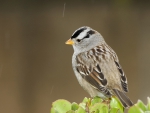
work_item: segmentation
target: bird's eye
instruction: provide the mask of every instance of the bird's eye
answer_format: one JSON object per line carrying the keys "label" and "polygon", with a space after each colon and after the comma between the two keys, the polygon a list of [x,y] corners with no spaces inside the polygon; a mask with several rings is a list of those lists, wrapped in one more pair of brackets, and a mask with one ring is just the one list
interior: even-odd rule
{"label": "bird's eye", "polygon": [[81,39],[77,39],[77,42],[81,42]]}

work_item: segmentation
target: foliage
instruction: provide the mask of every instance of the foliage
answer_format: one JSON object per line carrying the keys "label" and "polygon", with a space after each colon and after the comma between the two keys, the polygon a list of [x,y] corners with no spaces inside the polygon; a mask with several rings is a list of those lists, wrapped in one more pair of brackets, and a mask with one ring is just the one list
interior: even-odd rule
{"label": "foliage", "polygon": [[[52,107],[50,111],[50,113],[124,113],[124,109],[123,107],[117,98],[113,97],[112,96],[111,100],[104,100],[98,97],[90,98],[85,97],[82,102],[78,104],[74,102],[72,103],[71,103],[66,100],[61,99],[57,100],[56,101],[52,103]],[[149,113],[150,111],[150,98],[148,97],[148,103],[146,106],[141,100],[137,100],[139,101],[133,106],[129,108],[128,113]]]}

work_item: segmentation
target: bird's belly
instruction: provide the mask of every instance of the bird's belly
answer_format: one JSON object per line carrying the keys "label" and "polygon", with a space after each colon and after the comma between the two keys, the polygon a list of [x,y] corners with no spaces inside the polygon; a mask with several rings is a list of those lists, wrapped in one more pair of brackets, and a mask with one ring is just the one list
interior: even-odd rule
{"label": "bird's belly", "polygon": [[91,97],[99,96],[100,97],[104,99],[107,98],[106,96],[95,88],[85,80],[81,77],[82,76],[77,74],[75,75],[80,77],[77,77],[79,83],[83,88],[85,90],[89,93]]}

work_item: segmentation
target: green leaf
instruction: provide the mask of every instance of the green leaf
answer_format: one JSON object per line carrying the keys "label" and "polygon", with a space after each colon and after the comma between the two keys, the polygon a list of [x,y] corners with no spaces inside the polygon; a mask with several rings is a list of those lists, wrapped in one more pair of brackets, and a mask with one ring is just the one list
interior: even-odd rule
{"label": "green leaf", "polygon": [[91,103],[91,98],[89,98],[85,97],[81,103],[78,105],[81,106],[84,110],[87,104],[89,107]]}
{"label": "green leaf", "polygon": [[100,109],[100,113],[108,113],[108,106],[104,106]]}
{"label": "green leaf", "polygon": [[117,113],[125,113],[119,109],[118,109]]}
{"label": "green leaf", "polygon": [[51,108],[50,113],[57,113],[54,108]]}
{"label": "green leaf", "polygon": [[82,102],[85,103],[89,102],[89,98],[85,97]]}
{"label": "green leaf", "polygon": [[143,102],[140,100],[139,99],[136,105],[141,109],[144,111],[148,110],[147,109]]}
{"label": "green leaf", "polygon": [[102,103],[95,103],[94,105],[89,107],[90,113],[95,111],[95,113],[98,109],[100,111],[101,108],[105,106],[108,107],[106,104]]}
{"label": "green leaf", "polygon": [[94,105],[96,103],[100,103],[104,100],[102,99],[101,98],[96,96],[97,97],[94,97],[91,101],[91,105]]}
{"label": "green leaf", "polygon": [[75,113],[75,111],[71,110],[70,110],[65,113]]}
{"label": "green leaf", "polygon": [[137,106],[135,105],[131,107],[130,108],[128,111],[128,113],[145,113]]}
{"label": "green leaf", "polygon": [[124,109],[122,105],[118,99],[119,98],[113,97],[111,98],[110,107],[112,108],[116,108],[120,110],[120,112],[124,112]]}
{"label": "green leaf", "polygon": [[100,113],[98,109],[97,110],[92,112],[93,113]]}
{"label": "green leaf", "polygon": [[79,105],[77,103],[73,102],[71,106],[71,110],[76,111],[79,107]]}
{"label": "green leaf", "polygon": [[52,107],[50,113],[65,113],[70,110],[71,110],[71,103],[69,101],[61,99],[57,100],[56,101],[52,103]]}
{"label": "green leaf", "polygon": [[150,110],[150,98],[148,96],[147,99],[147,109]]}
{"label": "green leaf", "polygon": [[83,108],[84,110],[86,106],[86,103],[80,103],[79,106]]}
{"label": "green leaf", "polygon": [[75,113],[86,113],[86,111],[81,107],[79,107],[78,110],[75,111]]}
{"label": "green leaf", "polygon": [[115,108],[111,108],[109,113],[118,113],[118,110],[120,109]]}

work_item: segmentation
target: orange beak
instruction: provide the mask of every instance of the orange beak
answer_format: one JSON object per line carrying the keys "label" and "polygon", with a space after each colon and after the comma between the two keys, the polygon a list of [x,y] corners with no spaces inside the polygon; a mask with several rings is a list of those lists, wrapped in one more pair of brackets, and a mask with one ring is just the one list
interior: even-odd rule
{"label": "orange beak", "polygon": [[73,45],[74,43],[70,38],[67,42],[66,40],[66,44]]}

